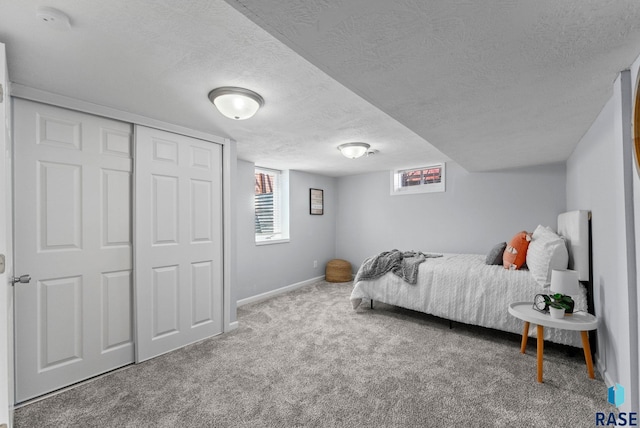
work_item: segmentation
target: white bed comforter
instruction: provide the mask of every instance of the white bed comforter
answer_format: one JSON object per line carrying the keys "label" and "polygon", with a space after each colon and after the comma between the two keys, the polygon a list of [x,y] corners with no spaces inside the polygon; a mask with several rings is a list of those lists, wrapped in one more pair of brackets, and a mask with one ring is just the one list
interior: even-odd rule
{"label": "white bed comforter", "polygon": [[[441,258],[430,258],[420,265],[417,285],[410,285],[391,272],[378,279],[371,281],[360,281],[355,284],[351,296],[352,306],[356,309],[364,299],[377,301],[430,314],[455,321],[521,334],[524,323],[508,313],[508,305],[514,302],[533,301],[535,294],[549,294],[549,290],[541,287],[527,270],[507,270],[500,266],[485,264],[485,256],[470,254],[446,254]],[[558,343],[581,347],[580,332],[545,328],[545,339]],[[581,295],[573,296],[576,303],[576,310],[587,310],[586,290],[581,285]]]}

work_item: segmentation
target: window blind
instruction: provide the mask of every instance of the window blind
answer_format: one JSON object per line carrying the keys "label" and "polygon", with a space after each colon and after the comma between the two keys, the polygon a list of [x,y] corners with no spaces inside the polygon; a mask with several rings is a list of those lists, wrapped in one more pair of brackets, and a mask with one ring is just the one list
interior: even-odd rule
{"label": "window blind", "polygon": [[255,194],[254,198],[255,214],[255,234],[258,236],[270,236],[282,233],[281,208],[281,179],[279,171],[260,169],[255,169]]}

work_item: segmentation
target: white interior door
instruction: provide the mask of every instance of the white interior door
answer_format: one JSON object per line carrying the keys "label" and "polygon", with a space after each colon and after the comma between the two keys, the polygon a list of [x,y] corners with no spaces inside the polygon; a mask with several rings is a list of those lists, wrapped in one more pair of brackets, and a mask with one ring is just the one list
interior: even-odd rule
{"label": "white interior door", "polygon": [[132,273],[131,180],[132,170],[131,147],[131,125],[125,123],[19,99],[14,101],[15,159],[15,275],[31,275],[31,282],[15,284],[16,402],[23,401],[132,362],[134,357],[132,318]]}
{"label": "white interior door", "polygon": [[136,338],[138,362],[222,332],[223,305],[222,246],[222,176],[221,145],[140,126],[135,127],[136,151],[135,195],[136,237],[135,242]]}

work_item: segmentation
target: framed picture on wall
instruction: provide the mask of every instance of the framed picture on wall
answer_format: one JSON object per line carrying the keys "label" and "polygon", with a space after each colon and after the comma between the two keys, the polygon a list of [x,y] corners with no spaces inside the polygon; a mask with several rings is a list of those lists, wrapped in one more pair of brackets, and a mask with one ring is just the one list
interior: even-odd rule
{"label": "framed picture on wall", "polygon": [[323,191],[322,189],[316,189],[310,188],[310,215],[323,215],[324,208]]}

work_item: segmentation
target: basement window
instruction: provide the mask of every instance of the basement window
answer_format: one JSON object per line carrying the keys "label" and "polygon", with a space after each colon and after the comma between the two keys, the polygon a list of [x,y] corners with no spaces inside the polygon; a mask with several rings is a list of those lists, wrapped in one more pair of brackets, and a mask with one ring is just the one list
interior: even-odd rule
{"label": "basement window", "polygon": [[288,171],[281,171],[262,168],[255,168],[255,192],[254,197],[255,219],[255,241],[257,245],[273,244],[278,243],[289,242],[289,188]]}
{"label": "basement window", "polygon": [[398,195],[422,193],[441,192],[445,192],[445,163],[437,164],[407,169],[395,170],[391,172],[391,195]]}

